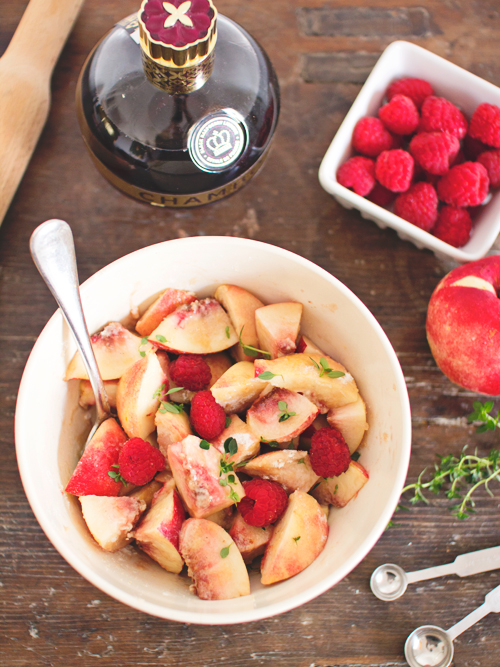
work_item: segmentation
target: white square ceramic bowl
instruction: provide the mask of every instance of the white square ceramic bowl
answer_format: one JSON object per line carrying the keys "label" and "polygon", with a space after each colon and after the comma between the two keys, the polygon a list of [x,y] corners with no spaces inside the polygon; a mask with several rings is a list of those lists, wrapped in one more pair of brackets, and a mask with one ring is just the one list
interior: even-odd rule
{"label": "white square ceramic bowl", "polygon": [[92,539],[83,522],[77,500],[63,493],[90,426],[78,404],[78,383],[66,383],[61,379],[76,346],[59,310],[43,330],[29,358],[20,387],[16,413],[16,449],[22,480],[29,502],[43,530],[61,555],[86,579],[111,596],[143,612],[172,620],[204,624],[230,624],[256,620],[289,610],[321,594],[349,573],[365,556],[383,532],[395,508],[405,480],[410,455],[411,421],[407,390],[397,357],[379,324],[359,299],[334,277],[307,260],[280,248],[254,241],[228,237],[198,237],[169,241],[134,252],[105,267],[81,286],[82,299],[89,329],[95,331],[111,320],[118,320],[167,286],[193,290],[202,296],[212,294],[219,283],[233,283],[249,289],[266,303],[294,300],[304,303],[303,332],[351,371],[367,404],[370,427],[361,460],[371,477],[356,499],[342,510],[332,510],[329,520],[332,528],[326,547],[318,559],[298,576],[273,586],[263,587],[256,572],[251,574],[252,594],[227,601],[202,601],[189,592],[189,578],[168,573],[132,546],[113,554],[102,551]]}
{"label": "white square ceramic bowl", "polygon": [[419,248],[427,248],[439,255],[449,257],[458,262],[472,261],[483,257],[491,247],[500,231],[500,194],[494,194],[477,219],[470,239],[466,245],[460,248],[455,248],[381,207],[358,195],[338,183],[335,177],[339,166],[353,155],[351,143],[353,130],[358,120],[365,116],[375,116],[383,102],[386,90],[394,80],[405,77],[421,78],[430,82],[437,96],[445,97],[458,106],[469,118],[480,103],[486,102],[500,106],[500,89],[452,63],[414,44],[397,40],[387,47],[376,64],[338,130],[322,161],[319,172],[319,180],[324,189],[331,194],[345,207],[358,209],[364,218],[372,220],[381,228],[390,227],[396,230],[401,239],[411,241]]}

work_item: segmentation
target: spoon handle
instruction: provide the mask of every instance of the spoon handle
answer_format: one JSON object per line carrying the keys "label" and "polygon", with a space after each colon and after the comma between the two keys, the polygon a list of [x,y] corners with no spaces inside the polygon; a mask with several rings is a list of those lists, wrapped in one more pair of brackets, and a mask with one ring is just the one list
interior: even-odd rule
{"label": "spoon handle", "polygon": [[408,583],[413,583],[421,581],[451,574],[456,574],[461,577],[467,576],[500,568],[500,546],[490,548],[459,555],[454,562],[442,565],[407,573],[407,577]]}
{"label": "spoon handle", "polygon": [[74,336],[88,374],[96,400],[97,425],[108,417],[110,412],[108,398],[100,375],[90,339],[81,303],[73,237],[70,226],[62,220],[53,219],[45,222],[35,229],[30,240],[30,249],[35,264],[59,306]]}
{"label": "spoon handle", "polygon": [[500,612],[500,586],[498,586],[485,596],[485,601],[484,603],[446,631],[452,641],[459,635],[476,623],[489,613],[493,612],[497,613]]}

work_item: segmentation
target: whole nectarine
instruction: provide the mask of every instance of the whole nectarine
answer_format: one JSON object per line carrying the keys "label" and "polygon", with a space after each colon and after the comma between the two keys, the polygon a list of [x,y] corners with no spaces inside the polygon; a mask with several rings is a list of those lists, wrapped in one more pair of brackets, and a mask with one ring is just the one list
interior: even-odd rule
{"label": "whole nectarine", "polygon": [[497,296],[497,290],[500,286],[500,256],[490,256],[477,261],[468,263],[453,270],[442,279],[432,294],[428,308],[426,325],[428,341],[433,355],[440,369],[451,381],[467,389],[489,395],[500,395],[500,301]]}

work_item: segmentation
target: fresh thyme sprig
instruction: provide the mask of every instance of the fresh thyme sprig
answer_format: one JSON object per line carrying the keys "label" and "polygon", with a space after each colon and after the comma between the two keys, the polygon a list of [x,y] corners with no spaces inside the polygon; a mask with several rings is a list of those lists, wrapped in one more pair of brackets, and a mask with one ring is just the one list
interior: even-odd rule
{"label": "fresh thyme sprig", "polygon": [[319,377],[325,375],[330,378],[334,379],[345,376],[345,373],[341,371],[337,371],[330,368],[327,361],[324,357],[320,357],[320,365],[313,359],[309,357],[314,364],[317,368],[319,372]]}
{"label": "fresh thyme sprig", "polygon": [[119,471],[119,464],[112,464],[111,468],[116,468],[116,471],[108,471],[108,475],[116,482],[119,482],[125,486],[127,486],[127,482],[126,481],[122,476]]}
{"label": "fresh thyme sprig", "polygon": [[244,324],[240,330],[239,337],[239,342],[242,347],[244,354],[251,357],[257,357],[261,354],[265,359],[270,360],[272,355],[268,352],[243,343],[241,336],[244,328]]}
{"label": "fresh thyme sprig", "polygon": [[154,392],[153,397],[159,400],[161,405],[159,409],[160,413],[164,414],[168,412],[175,414],[179,414],[183,412],[184,408],[183,404],[179,404],[165,401],[164,399],[170,394],[180,391],[184,389],[184,387],[175,387],[165,392],[165,384],[163,384]]}
{"label": "fresh thyme sprig", "polygon": [[279,417],[278,421],[281,422],[288,420],[291,416],[296,416],[297,412],[289,412],[287,404],[285,401],[279,401],[278,403],[278,407],[280,411],[279,413]]}
{"label": "fresh thyme sprig", "polygon": [[[429,491],[437,495],[443,490],[448,499],[455,499],[461,501],[450,508],[453,515],[462,520],[467,518],[473,513],[475,504],[472,495],[480,486],[484,486],[489,495],[494,496],[488,484],[495,480],[500,481],[500,450],[492,449],[487,456],[479,456],[476,449],[473,454],[467,453],[467,446],[462,451],[458,457],[451,454],[445,457],[438,455],[439,463],[436,463],[428,481],[423,480],[428,469],[423,470],[415,483],[405,486],[402,495],[409,491],[413,491],[413,497],[409,500],[412,505],[421,502],[430,503],[424,492]],[[468,417],[468,422],[481,422],[476,431],[480,433],[500,428],[500,411],[495,418],[490,413],[494,407],[492,402],[482,403],[476,400],[473,404],[474,410]],[[397,509],[409,509],[400,504]]]}
{"label": "fresh thyme sprig", "polygon": [[[224,446],[224,456],[221,457],[219,464],[219,484],[224,487],[229,486],[230,490],[229,497],[236,503],[240,502],[240,498],[231,485],[236,483],[236,478],[234,474],[234,461],[229,461],[230,457],[237,453],[238,449],[238,445],[236,439],[232,437],[225,439]],[[228,475],[225,477],[221,476],[223,475]]]}

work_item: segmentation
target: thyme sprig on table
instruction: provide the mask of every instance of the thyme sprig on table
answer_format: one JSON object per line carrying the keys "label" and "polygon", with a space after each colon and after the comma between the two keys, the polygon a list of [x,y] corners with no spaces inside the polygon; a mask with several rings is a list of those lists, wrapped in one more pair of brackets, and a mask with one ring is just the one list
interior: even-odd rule
{"label": "thyme sprig on table", "polygon": [[[430,503],[424,492],[429,491],[437,495],[443,490],[448,499],[455,499],[461,501],[450,508],[452,514],[461,520],[468,518],[471,514],[475,513],[473,495],[480,486],[484,486],[489,495],[494,496],[488,484],[495,480],[500,482],[500,450],[492,449],[486,457],[478,455],[477,449],[472,453],[467,453],[467,446],[462,451],[458,457],[451,454],[444,456],[437,455],[440,461],[434,465],[434,470],[429,473],[430,479],[424,481],[427,469],[423,470],[415,483],[405,486],[402,491],[402,495],[409,491],[413,491],[413,496],[409,502],[413,505],[419,502]],[[481,422],[476,430],[479,434],[500,427],[500,410],[496,417],[490,414],[493,409],[493,402],[482,403],[476,400],[473,404],[474,410],[468,417],[469,422]],[[397,509],[409,509],[400,504]]]}

